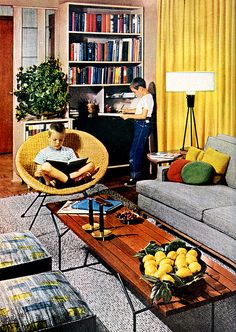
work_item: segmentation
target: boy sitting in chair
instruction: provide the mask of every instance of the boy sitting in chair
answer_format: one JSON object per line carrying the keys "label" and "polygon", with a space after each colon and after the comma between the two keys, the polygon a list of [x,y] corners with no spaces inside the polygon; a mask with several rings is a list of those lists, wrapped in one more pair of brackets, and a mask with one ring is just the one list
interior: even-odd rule
{"label": "boy sitting in chair", "polygon": [[97,168],[95,171],[95,166],[93,162],[89,162],[80,168],[70,173],[64,172],[56,168],[51,165],[49,160],[60,161],[67,162],[78,159],[73,149],[65,146],[63,146],[66,134],[64,124],[62,123],[52,123],[49,128],[48,133],[48,137],[49,145],[38,153],[33,161],[38,165],[35,172],[35,177],[39,177],[40,181],[48,185],[59,188],[64,188],[79,185],[86,182],[90,181],[93,174],[95,174],[98,170]]}

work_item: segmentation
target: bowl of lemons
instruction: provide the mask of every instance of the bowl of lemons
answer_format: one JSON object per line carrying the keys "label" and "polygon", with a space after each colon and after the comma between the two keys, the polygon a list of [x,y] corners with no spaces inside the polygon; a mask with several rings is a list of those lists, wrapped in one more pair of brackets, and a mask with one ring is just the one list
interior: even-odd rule
{"label": "bowl of lemons", "polygon": [[206,270],[206,263],[201,258],[201,251],[197,248],[187,246],[185,242],[177,239],[169,243],[159,246],[156,242],[152,241],[143,249],[138,252],[134,256],[139,258],[141,275],[142,279],[150,283],[152,287],[150,298],[154,301],[157,301],[163,298],[164,303],[169,303],[173,295],[178,295],[191,286],[195,286],[203,277]]}

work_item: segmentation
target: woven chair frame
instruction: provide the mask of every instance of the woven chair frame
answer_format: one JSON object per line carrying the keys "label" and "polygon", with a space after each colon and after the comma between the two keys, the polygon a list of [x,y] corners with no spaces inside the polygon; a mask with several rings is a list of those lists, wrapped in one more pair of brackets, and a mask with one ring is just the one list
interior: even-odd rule
{"label": "woven chair frame", "polygon": [[34,176],[36,166],[33,160],[39,151],[47,146],[48,146],[48,132],[46,131],[36,134],[28,138],[20,147],[17,152],[15,160],[16,167],[18,174],[25,183],[31,188],[37,191],[50,195],[68,195],[85,191],[89,188],[93,186],[105,175],[108,165],[109,158],[108,153],[104,145],[96,138],[90,134],[82,131],[71,129],[66,129],[66,136],[64,144],[65,146],[73,148],[76,154],[80,157],[88,157],[88,161],[92,161],[99,170],[92,178],[92,180],[84,184],[73,187],[58,189],[40,183]]}

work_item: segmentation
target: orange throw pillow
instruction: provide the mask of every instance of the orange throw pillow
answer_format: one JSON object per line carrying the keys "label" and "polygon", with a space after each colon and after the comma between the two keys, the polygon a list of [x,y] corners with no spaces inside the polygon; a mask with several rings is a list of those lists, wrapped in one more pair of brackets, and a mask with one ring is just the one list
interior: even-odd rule
{"label": "orange throw pillow", "polygon": [[167,178],[169,181],[176,182],[183,182],[181,175],[182,168],[188,163],[190,162],[189,160],[181,159],[180,159],[171,163],[171,164],[167,172]]}

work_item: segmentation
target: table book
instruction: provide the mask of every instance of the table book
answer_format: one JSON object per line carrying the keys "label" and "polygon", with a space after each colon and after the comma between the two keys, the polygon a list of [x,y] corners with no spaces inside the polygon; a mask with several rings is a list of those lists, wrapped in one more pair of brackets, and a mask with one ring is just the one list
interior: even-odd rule
{"label": "table book", "polygon": [[176,153],[160,152],[153,152],[150,154],[152,158],[155,158],[159,160],[173,160],[181,156],[181,154],[180,153]]}
{"label": "table book", "polygon": [[47,160],[51,165],[64,173],[68,174],[78,170],[83,167],[86,163],[88,159],[89,158],[80,158],[76,159],[72,159],[74,160],[68,162],[66,161],[49,160],[49,159]]}
{"label": "table book", "polygon": [[[58,212],[60,214],[88,214],[89,212],[89,199],[91,198],[87,198],[77,201],[67,201],[61,208]],[[117,200],[108,199],[104,199],[103,212],[105,214],[111,212],[120,207],[124,205],[121,201]],[[100,199],[98,203],[94,197],[93,202],[93,213],[95,214],[99,214],[99,213]],[[108,203],[107,204],[107,205],[104,204]]]}

